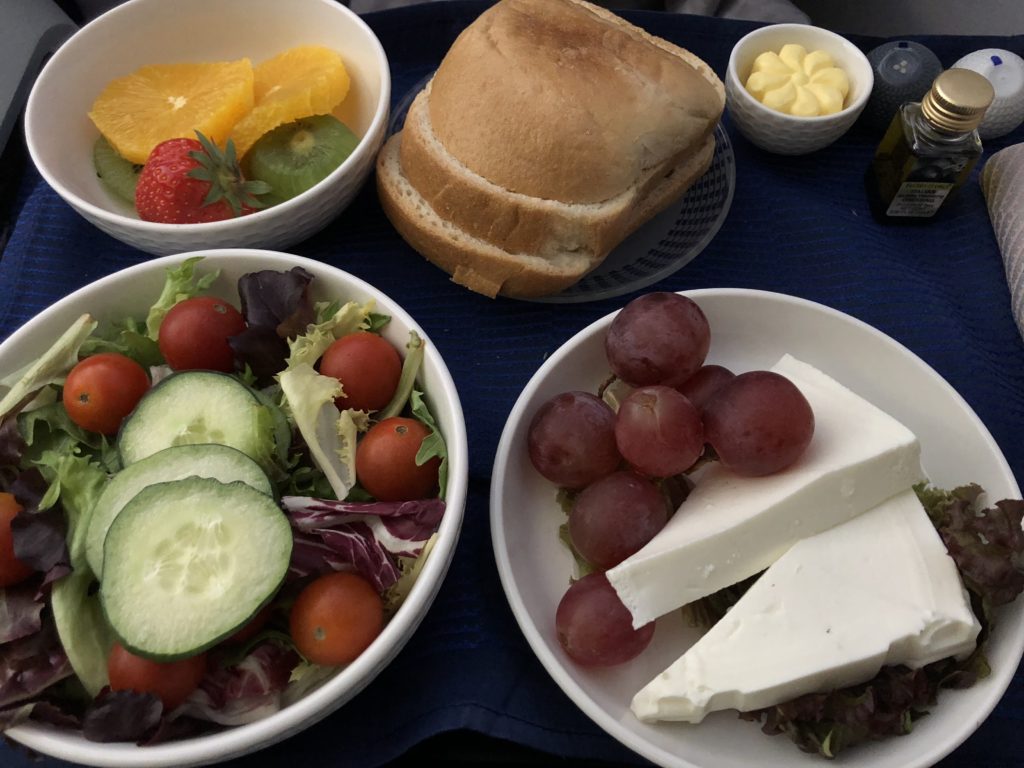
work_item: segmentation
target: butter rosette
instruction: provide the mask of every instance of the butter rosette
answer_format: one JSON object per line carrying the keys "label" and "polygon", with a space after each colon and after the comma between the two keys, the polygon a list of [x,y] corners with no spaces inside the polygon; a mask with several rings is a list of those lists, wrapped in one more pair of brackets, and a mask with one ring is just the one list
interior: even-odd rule
{"label": "butter rosette", "polygon": [[768,51],[759,55],[755,60],[745,86],[748,92],[768,108],[790,115],[806,117],[834,114],[842,110],[849,90],[849,81],[845,71],[836,66],[831,56],[827,52],[819,50],[808,53],[803,46],[796,44],[787,44],[778,52]]}

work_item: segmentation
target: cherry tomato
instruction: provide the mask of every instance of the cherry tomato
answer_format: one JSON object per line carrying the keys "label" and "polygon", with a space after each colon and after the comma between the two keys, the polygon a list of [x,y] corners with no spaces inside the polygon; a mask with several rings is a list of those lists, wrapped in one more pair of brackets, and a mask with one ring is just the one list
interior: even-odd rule
{"label": "cherry tomato", "polygon": [[422,465],[416,465],[415,457],[423,441],[431,432],[422,422],[415,419],[400,417],[391,417],[372,426],[359,443],[356,452],[356,470],[357,478],[364,488],[379,501],[403,501],[433,497],[438,481],[439,459],[435,456]]}
{"label": "cherry tomato", "polygon": [[107,435],[117,432],[123,420],[134,408],[149,387],[149,379],[143,367],[130,358],[118,353],[101,353],[86,358],[78,363],[68,375],[63,392],[63,403],[71,420],[82,428]]}
{"label": "cherry tomato", "polygon": [[25,580],[34,572],[32,568],[15,557],[13,546],[13,536],[11,528],[11,521],[23,509],[11,493],[0,493],[0,588],[11,586]]}
{"label": "cherry tomato", "polygon": [[168,312],[161,323],[158,336],[158,347],[169,366],[175,370],[191,370],[200,369],[230,372],[234,369],[234,354],[228,342],[229,338],[242,332],[246,327],[244,319],[237,309],[227,301],[214,297],[202,296],[184,300],[174,305]]}
{"label": "cherry tomato", "polygon": [[304,657],[315,664],[334,666],[349,663],[359,656],[379,634],[383,626],[383,603],[377,592],[367,580],[352,572],[332,572],[319,577],[304,588],[290,610],[289,623],[290,633],[295,646]]}
{"label": "cherry tomato", "polygon": [[111,690],[130,690],[140,693],[151,693],[162,701],[165,713],[174,710],[196,689],[206,673],[207,661],[205,653],[173,662],[157,662],[133,654],[115,642],[108,658],[108,673]]}
{"label": "cherry tomato", "polygon": [[379,410],[387,405],[396,391],[401,374],[402,364],[399,354],[393,345],[379,335],[369,332],[358,332],[344,336],[332,343],[323,355],[320,365],[320,373],[337,378],[343,384],[344,396],[335,401],[340,409],[349,408],[364,410]]}

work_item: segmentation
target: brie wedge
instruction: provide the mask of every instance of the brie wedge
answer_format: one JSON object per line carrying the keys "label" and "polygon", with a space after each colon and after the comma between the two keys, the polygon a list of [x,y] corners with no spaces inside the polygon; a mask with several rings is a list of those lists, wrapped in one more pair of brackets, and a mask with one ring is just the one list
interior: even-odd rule
{"label": "brie wedge", "polygon": [[661,532],[638,552],[607,571],[607,577],[639,627],[668,612],[749,577],[767,568],[796,542],[850,520],[925,478],[920,461],[920,446],[914,434],[895,419],[813,367],[787,355],[770,369],[790,379],[805,395],[815,414],[815,430],[810,445],[796,463],[782,471],[765,477],[739,477],[716,462],[702,472],[693,491]]}
{"label": "brie wedge", "polygon": [[847,523],[796,543],[753,584],[731,610],[679,659],[634,696],[631,709],[642,721],[669,720],[699,723],[709,712],[725,709],[752,710],[774,705],[811,692],[821,692],[869,680],[883,665],[904,664],[913,668],[947,657],[972,652],[980,629],[955,565],[914,492],[909,489]]}

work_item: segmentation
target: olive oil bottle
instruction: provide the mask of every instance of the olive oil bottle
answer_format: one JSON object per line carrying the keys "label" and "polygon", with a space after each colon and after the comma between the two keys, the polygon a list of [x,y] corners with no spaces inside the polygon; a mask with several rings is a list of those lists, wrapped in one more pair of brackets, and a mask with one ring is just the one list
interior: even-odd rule
{"label": "olive oil bottle", "polygon": [[970,70],[955,68],[940,73],[921,102],[907,102],[899,108],[878,147],[868,173],[868,189],[875,215],[885,220],[930,219],[951,199],[951,194],[967,180],[984,150],[977,129],[994,97],[993,85],[983,76]]}

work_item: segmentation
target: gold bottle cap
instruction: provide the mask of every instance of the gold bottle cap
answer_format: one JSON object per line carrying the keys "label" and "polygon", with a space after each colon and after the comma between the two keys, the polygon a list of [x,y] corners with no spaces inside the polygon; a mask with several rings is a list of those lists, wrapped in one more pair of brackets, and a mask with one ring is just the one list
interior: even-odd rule
{"label": "gold bottle cap", "polygon": [[986,111],[994,99],[994,89],[990,81],[982,75],[971,70],[960,68],[952,68],[941,73],[935,80],[929,91],[922,100],[921,109],[925,118],[937,128],[944,131],[966,133],[976,128],[981,122]]}

